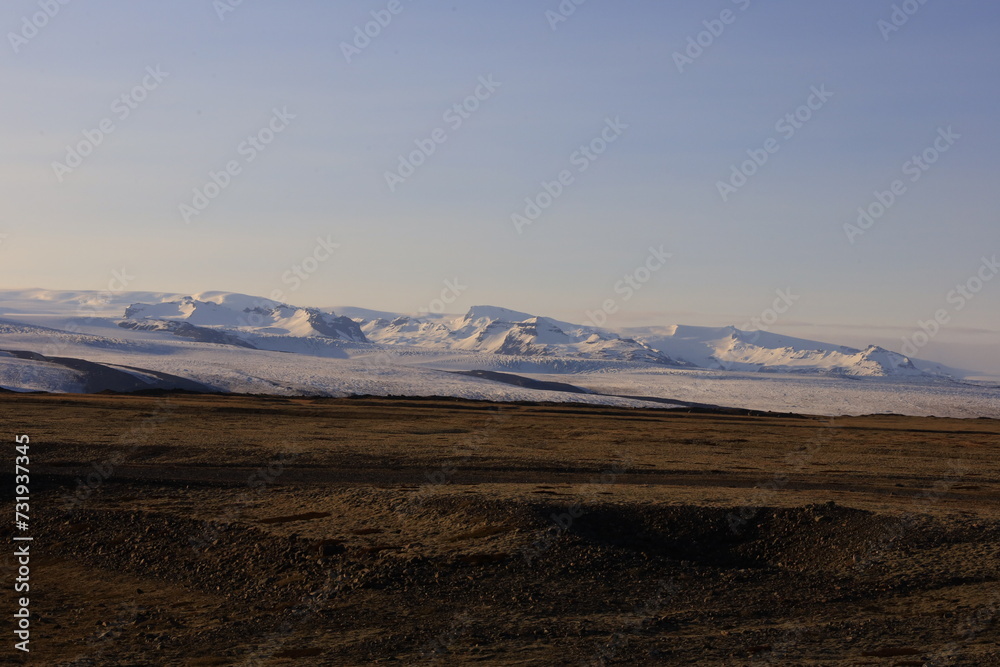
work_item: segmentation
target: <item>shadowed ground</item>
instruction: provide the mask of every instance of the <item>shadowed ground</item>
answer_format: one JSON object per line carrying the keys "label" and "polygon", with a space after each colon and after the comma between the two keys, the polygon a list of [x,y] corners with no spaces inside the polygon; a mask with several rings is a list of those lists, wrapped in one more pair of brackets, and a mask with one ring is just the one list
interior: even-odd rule
{"label": "shadowed ground", "polygon": [[[30,664],[412,664],[997,664],[1000,569],[1000,422],[884,416],[840,419],[554,405],[491,404],[445,399],[326,399],[204,396],[6,395],[0,397],[11,453],[3,482],[9,508],[14,433],[31,435],[34,634]],[[0,659],[16,664],[22,658],[4,648]],[[0,557],[9,581],[15,564]]]}

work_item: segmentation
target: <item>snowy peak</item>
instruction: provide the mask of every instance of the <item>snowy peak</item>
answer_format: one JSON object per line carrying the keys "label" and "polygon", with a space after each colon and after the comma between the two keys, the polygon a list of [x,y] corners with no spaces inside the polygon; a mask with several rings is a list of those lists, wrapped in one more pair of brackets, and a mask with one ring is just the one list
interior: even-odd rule
{"label": "snowy peak", "polygon": [[355,321],[345,317],[338,317],[333,313],[325,313],[313,308],[305,309],[308,325],[321,336],[357,342],[368,342],[365,336]]}
{"label": "snowy peak", "polygon": [[215,291],[187,294],[152,292],[112,292],[4,290],[0,313],[6,319],[91,335],[107,336],[108,326],[122,336],[138,340],[179,339],[189,342],[342,357],[351,349],[370,344],[420,358],[433,353],[492,354],[529,360],[534,357],[573,362],[579,360],[627,362],[728,371],[842,375],[862,377],[915,376],[942,377],[953,371],[875,346],[859,349],[761,331],[744,331],[735,327],[668,326],[613,330],[583,325],[490,305],[475,305],[462,315],[408,316],[356,308],[344,309],[353,319],[327,309],[297,306],[243,294]]}
{"label": "snowy peak", "polygon": [[686,359],[702,367],[733,371],[758,372],[822,373],[855,376],[879,377],[923,374],[906,356],[875,346],[863,350],[760,331],[744,331],[731,326],[719,328],[676,326],[635,330],[637,340],[668,355]]}
{"label": "snowy peak", "polygon": [[468,311],[459,321],[463,323],[459,326],[465,326],[469,325],[479,327],[495,321],[510,322],[522,322],[526,320],[532,319],[533,315],[500,307],[490,306],[473,306]]}
{"label": "snowy peak", "polygon": [[124,318],[130,320],[142,320],[147,319],[181,321],[185,321],[193,325],[220,326],[238,326],[240,322],[239,312],[225,307],[217,303],[197,300],[192,297],[185,297],[174,301],[166,301],[154,304],[136,303],[131,305],[125,309]]}
{"label": "snowy peak", "polygon": [[520,357],[562,357],[574,359],[590,359],[645,362],[660,365],[686,365],[636,340],[623,338],[612,332],[565,323],[549,318],[493,306],[474,306],[464,315],[452,320],[428,321],[411,317],[359,319],[362,329],[370,341],[390,345],[403,345],[435,349],[456,350]]}
{"label": "snowy peak", "polygon": [[[178,336],[181,332],[192,333],[191,329],[178,328],[176,324],[183,323],[191,327],[223,331],[229,337],[235,336],[245,339],[247,335],[272,335],[302,337],[323,337],[356,342],[366,342],[366,338],[357,323],[350,319],[314,308],[305,308],[227,293],[206,293],[214,300],[204,301],[193,295],[153,304],[135,303],[124,309],[124,321],[119,325],[128,328],[168,331]],[[151,323],[170,323],[157,326],[138,326]]]}
{"label": "snowy peak", "polygon": [[923,373],[916,368],[911,359],[901,354],[890,351],[873,344],[860,353],[858,364],[859,368],[870,368],[874,370],[876,375],[900,375],[909,374],[918,375]]}

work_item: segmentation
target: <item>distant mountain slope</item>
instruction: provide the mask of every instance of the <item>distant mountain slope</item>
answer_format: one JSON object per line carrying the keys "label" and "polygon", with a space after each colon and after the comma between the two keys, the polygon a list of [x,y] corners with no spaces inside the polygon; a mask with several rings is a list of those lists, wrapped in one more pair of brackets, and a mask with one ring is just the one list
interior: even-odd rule
{"label": "distant mountain slope", "polygon": [[29,351],[0,350],[0,387],[10,390],[25,391],[41,391],[57,393],[97,393],[105,391],[124,392],[133,392],[145,390],[181,390],[203,392],[210,392],[215,390],[204,384],[170,374],[140,368],[96,363],[76,358],[60,357],[49,357]]}
{"label": "distant mountain slope", "polygon": [[292,305],[250,295],[217,291],[186,295],[156,292],[111,293],[33,290],[0,290],[0,316],[7,320],[8,333],[17,341],[31,341],[28,330],[16,335],[10,327],[19,323],[49,328],[36,338],[61,345],[78,342],[93,346],[126,346],[178,339],[204,344],[277,351],[347,359],[357,347],[391,350],[409,358],[438,354],[489,356],[499,359],[519,359],[526,369],[534,359],[570,371],[586,362],[640,364],[672,368],[701,368],[725,371],[839,375],[853,377],[914,377],[946,375],[947,369],[875,346],[859,349],[765,332],[749,332],[730,327],[716,328],[680,325],[613,330],[571,323],[496,306],[476,305],[462,315],[430,314],[411,316],[357,308],[329,309]]}
{"label": "distant mountain slope", "polygon": [[658,327],[629,330],[636,339],[655,349],[687,360],[701,367],[732,371],[757,372],[827,373],[854,376],[882,377],[903,375],[916,376],[924,374],[908,357],[876,346],[870,346],[863,350],[760,331],[747,332],[731,327],[717,328],[686,326]]}
{"label": "distant mountain slope", "polygon": [[222,344],[257,349],[254,345],[234,335],[208,328],[195,326],[187,322],[180,322],[169,320],[140,319],[140,320],[127,319],[117,323],[119,327],[132,330],[158,332],[168,332],[178,337],[191,339],[195,341]]}
{"label": "distant mountain slope", "polygon": [[322,337],[355,342],[368,342],[360,327],[353,320],[313,308],[303,308],[240,295],[228,295],[221,293],[207,293],[212,300],[203,300],[206,294],[149,304],[135,303],[128,306],[119,325],[124,328],[166,332],[179,336],[207,342],[252,347],[259,347],[250,341],[259,335],[303,338]]}
{"label": "distant mountain slope", "polygon": [[393,318],[360,319],[359,324],[369,340],[386,345],[424,347],[526,357],[557,357],[630,361],[672,366],[691,366],[640,342],[605,330],[569,324],[512,310],[488,306],[475,306],[459,318],[433,320],[404,316]]}
{"label": "distant mountain slope", "polygon": [[677,325],[613,331],[492,306],[475,306],[462,315],[426,314],[410,316],[358,308],[313,308],[228,292],[198,293],[51,291],[36,290],[0,290],[0,350],[14,351],[0,354],[0,388],[18,391],[133,391],[146,388],[189,388],[193,390],[295,396],[403,395],[410,396],[445,396],[504,401],[564,401],[608,405],[713,405],[747,409],[824,414],[858,414],[887,411],[925,415],[1000,418],[1000,388],[994,382],[967,382],[968,372],[950,370],[875,346],[858,349],[771,333]]}

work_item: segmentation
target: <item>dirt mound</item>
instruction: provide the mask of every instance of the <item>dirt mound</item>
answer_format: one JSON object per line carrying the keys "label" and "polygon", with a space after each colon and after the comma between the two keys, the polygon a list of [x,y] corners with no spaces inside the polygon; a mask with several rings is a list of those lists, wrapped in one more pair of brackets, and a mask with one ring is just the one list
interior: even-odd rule
{"label": "dirt mound", "polygon": [[569,533],[589,543],[631,550],[712,567],[804,567],[841,570],[856,562],[856,555],[891,527],[892,519],[867,512],[842,507],[832,504],[789,509],[759,508],[747,519],[745,510],[690,506],[644,507],[640,508],[613,506],[590,510],[569,528]]}
{"label": "dirt mound", "polygon": [[[732,658],[732,665],[759,658],[785,664],[799,645],[820,646],[823,636],[858,645],[856,655],[912,655],[927,661],[945,644],[956,623],[927,624],[942,608],[935,600],[943,594],[955,610],[1000,590],[996,555],[1000,525],[964,520],[908,519],[830,504],[760,509],[739,524],[740,508],[605,502],[584,506],[574,518],[565,504],[467,494],[432,497],[392,519],[384,513],[405,490],[353,489],[342,494],[272,495],[253,515],[195,519],[177,510],[143,511],[94,507],[41,518],[36,539],[60,559],[46,564],[45,578],[62,577],[79,566],[102,574],[110,587],[129,577],[129,590],[171,591],[177,605],[156,602],[147,594],[130,595],[139,610],[116,630],[119,640],[102,648],[101,664],[149,664],[151,650],[165,664],[181,664],[189,656],[215,655],[225,661],[295,659],[296,664],[358,664],[393,658],[411,662],[462,650],[470,660],[484,647],[521,647],[551,664],[586,661],[696,661],[707,651]],[[899,646],[885,641],[896,632],[911,635],[888,610],[906,599],[926,644]],[[215,621],[193,621],[191,609],[226,609]],[[151,497],[170,498],[170,490],[144,489]],[[112,504],[123,489],[109,488],[104,501]],[[826,622],[803,621],[821,610]],[[264,638],[247,646],[247,636]]]}

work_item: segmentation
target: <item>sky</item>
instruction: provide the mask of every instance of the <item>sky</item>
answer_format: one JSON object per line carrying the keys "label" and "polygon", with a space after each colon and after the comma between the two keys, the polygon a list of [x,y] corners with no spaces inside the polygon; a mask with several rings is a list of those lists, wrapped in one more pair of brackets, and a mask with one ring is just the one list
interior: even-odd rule
{"label": "sky", "polygon": [[996,189],[1000,4],[984,1],[794,0],[453,2],[394,0],[337,3],[314,0],[135,0],[7,0],[0,9],[0,71],[6,86],[0,117],[0,259],[4,287],[195,292],[217,289],[272,297],[297,305],[352,306],[407,313],[491,304],[576,322],[605,318],[609,327],[673,324],[759,326],[781,333],[860,346],[875,343],[919,357],[1000,372],[1000,279],[993,259],[1000,251]]}

